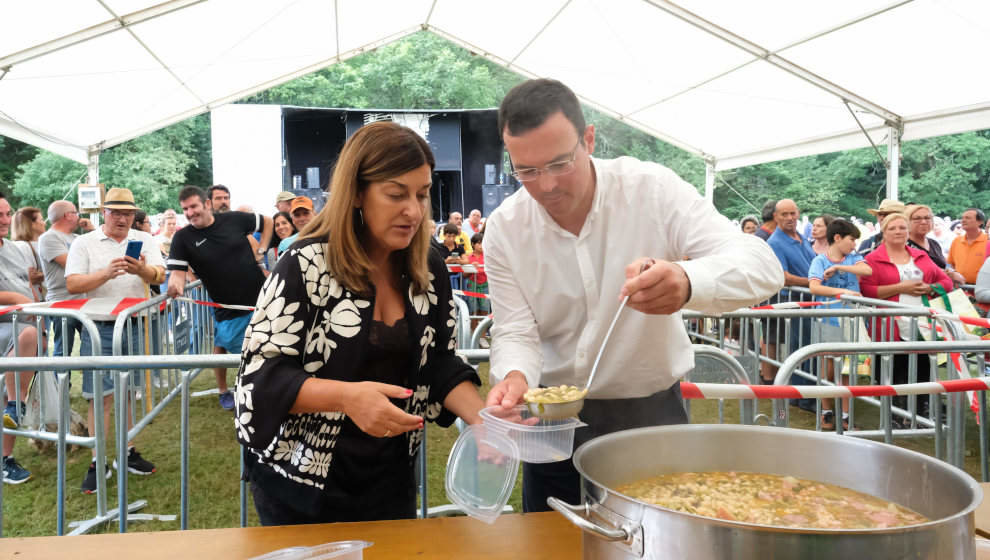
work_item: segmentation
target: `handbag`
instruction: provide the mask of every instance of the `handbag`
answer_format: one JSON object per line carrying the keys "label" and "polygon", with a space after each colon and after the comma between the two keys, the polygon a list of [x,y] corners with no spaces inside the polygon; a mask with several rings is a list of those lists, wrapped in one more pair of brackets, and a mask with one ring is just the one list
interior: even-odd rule
{"label": "handbag", "polygon": [[38,372],[33,379],[28,392],[24,419],[27,426],[57,425],[59,414],[59,403],[57,391],[57,384],[54,372]]}
{"label": "handbag", "polygon": [[[922,296],[923,303],[927,307],[963,317],[980,318],[980,315],[965,292],[957,288],[948,293],[940,284],[934,284],[933,289],[938,297],[932,298]],[[964,323],[956,319],[947,319],[946,321],[951,322],[960,334],[960,339],[970,339],[979,338],[983,333],[980,327]],[[932,340],[931,331],[935,322],[930,318],[928,328],[920,329],[925,340]],[[936,331],[936,340],[944,337],[944,332],[940,337]]]}

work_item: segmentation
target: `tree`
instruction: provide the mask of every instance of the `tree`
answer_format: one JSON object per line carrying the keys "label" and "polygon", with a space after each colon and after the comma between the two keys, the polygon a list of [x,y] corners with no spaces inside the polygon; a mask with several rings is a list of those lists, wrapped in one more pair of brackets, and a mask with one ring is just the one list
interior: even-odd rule
{"label": "tree", "polygon": [[11,203],[16,205],[17,199],[11,190],[16,177],[18,167],[34,158],[39,152],[38,148],[18,141],[0,136],[0,190],[12,198]]}
{"label": "tree", "polygon": [[[52,201],[61,199],[72,192],[76,185],[85,179],[86,167],[79,163],[48,151],[40,151],[33,159],[20,165],[12,189],[17,207],[26,206],[34,206],[45,210]],[[75,196],[71,195],[68,200],[75,200]]]}
{"label": "tree", "polygon": [[[109,187],[123,187],[131,190],[139,206],[151,214],[177,205],[177,195],[182,186],[192,182],[204,186],[210,183],[208,116],[203,115],[159,130],[108,149],[100,155],[100,181]],[[13,187],[13,192],[19,205],[29,205],[45,208],[53,201],[65,197],[70,200],[76,200],[72,189],[86,178],[86,168],[81,164],[49,152],[42,151],[30,161],[20,166]]]}

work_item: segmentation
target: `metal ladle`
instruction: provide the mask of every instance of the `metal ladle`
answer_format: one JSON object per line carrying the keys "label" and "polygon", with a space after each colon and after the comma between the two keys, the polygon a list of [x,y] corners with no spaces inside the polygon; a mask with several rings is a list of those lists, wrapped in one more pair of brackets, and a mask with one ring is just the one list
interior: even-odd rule
{"label": "metal ladle", "polygon": [[[531,414],[546,420],[555,420],[576,417],[583,408],[585,398],[588,393],[598,368],[605,349],[616,324],[625,308],[630,296],[626,295],[623,299],[616,313],[613,318],[600,347],[590,374],[579,398],[568,401],[549,403],[525,402]],[[639,275],[655,263],[652,258],[642,264]]]}

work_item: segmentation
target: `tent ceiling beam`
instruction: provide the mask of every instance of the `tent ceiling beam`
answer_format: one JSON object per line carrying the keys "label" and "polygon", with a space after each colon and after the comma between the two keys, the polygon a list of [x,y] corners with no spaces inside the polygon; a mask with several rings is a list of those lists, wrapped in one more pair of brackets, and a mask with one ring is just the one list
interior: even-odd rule
{"label": "tent ceiling beam", "polygon": [[336,63],[341,62],[399,40],[420,30],[419,24],[389,36],[366,44],[341,54],[307,66],[246,89],[218,98],[183,112],[154,123],[150,123],[125,135],[104,140],[101,144],[105,149],[189,118],[193,117],[229,103],[234,102],[259,92],[272,88],[297,78],[323,69]]}
{"label": "tent ceiling beam", "polygon": [[[104,35],[201,3],[206,0],[171,0],[157,5],[106,21],[90,27],[0,58],[0,68],[7,68]],[[101,2],[105,9],[109,9]]]}
{"label": "tent ceiling beam", "polygon": [[[682,141],[619,113],[576,92],[575,93],[581,102],[640,131],[692,154],[705,158],[711,157],[696,146],[689,145]],[[506,68],[526,78],[541,78],[545,77],[530,71],[498,56],[474,45],[433,25],[429,25],[427,30],[466,49],[476,56],[480,56],[493,63]]]}
{"label": "tent ceiling beam", "polygon": [[900,125],[902,119],[899,115],[840,86],[794,63],[787,59],[725,29],[667,0],[644,0],[657,8],[716,37],[805,81],[844,100],[851,102],[872,113],[891,124]]}
{"label": "tent ceiling beam", "polygon": [[[782,52],[813,40],[821,38],[835,32],[864,21],[916,0],[901,0],[893,4],[838,24],[830,28],[817,32],[812,35],[795,41],[781,48],[776,52]],[[662,99],[650,103],[638,109],[628,112],[630,116],[660,105],[687,93],[702,87],[710,83],[739,70],[751,64],[758,59],[754,59],[743,63],[672,94]]]}
{"label": "tent ceiling beam", "polygon": [[[157,55],[128,25],[122,25],[122,27],[141,48],[146,52],[161,66],[163,70],[171,76],[177,83],[200,103],[204,102],[202,98],[194,91],[189,86],[181,77],[176,74],[174,70]],[[113,14],[109,7],[105,8]]]}
{"label": "tent ceiling beam", "polygon": [[516,60],[524,54],[528,49],[560,15],[567,7],[571,2],[571,0],[566,0],[560,7],[547,21],[520,50],[510,61],[510,64],[514,64]]}

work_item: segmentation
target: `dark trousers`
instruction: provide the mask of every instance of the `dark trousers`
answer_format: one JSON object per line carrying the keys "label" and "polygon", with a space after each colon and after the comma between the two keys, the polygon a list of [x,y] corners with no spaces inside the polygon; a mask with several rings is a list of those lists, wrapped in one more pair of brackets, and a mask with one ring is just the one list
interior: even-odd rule
{"label": "dark trousers", "polygon": [[[340,500],[335,502],[327,500],[319,512],[301,511],[289,496],[282,496],[275,492],[266,492],[262,486],[253,482],[250,485],[255,506],[262,526],[311,524],[316,523],[373,521],[378,520],[413,519],[417,517],[416,504],[416,484],[409,485],[396,495],[376,500]],[[313,493],[319,491],[312,488]]]}
{"label": "dark trousers", "polygon": [[[574,448],[596,437],[623,430],[650,426],[688,423],[688,418],[684,408],[679,383],[677,383],[670,388],[647,397],[630,399],[603,399],[587,400],[579,416],[588,426],[576,430]],[[581,478],[571,459],[558,462],[537,464],[523,463],[523,512],[549,511],[546,499],[551,496],[572,504],[581,504]]]}

